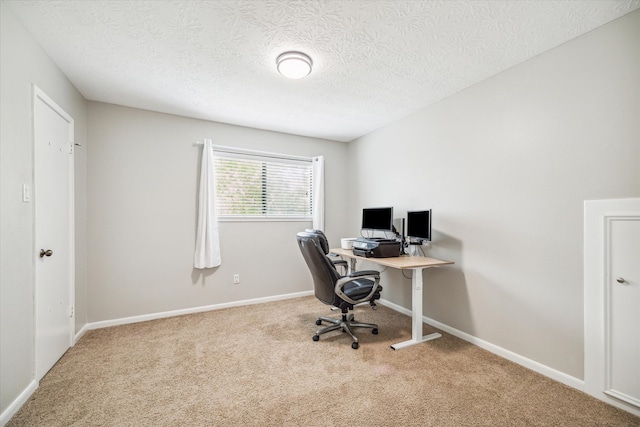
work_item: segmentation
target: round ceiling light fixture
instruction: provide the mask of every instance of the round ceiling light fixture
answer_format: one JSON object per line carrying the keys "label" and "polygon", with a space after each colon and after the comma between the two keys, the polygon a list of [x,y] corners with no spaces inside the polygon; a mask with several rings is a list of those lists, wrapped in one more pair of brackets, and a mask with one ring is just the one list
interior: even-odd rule
{"label": "round ceiling light fixture", "polygon": [[276,61],[278,72],[285,77],[292,79],[298,79],[306,77],[311,72],[313,63],[312,59],[307,55],[301,52],[295,51],[289,51],[283,53],[277,57]]}

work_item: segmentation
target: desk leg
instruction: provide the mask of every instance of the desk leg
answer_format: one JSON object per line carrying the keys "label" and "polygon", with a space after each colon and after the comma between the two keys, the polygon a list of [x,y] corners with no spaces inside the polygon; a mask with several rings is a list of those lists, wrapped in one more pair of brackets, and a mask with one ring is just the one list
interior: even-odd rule
{"label": "desk leg", "polygon": [[423,279],[422,268],[412,269],[412,339],[396,344],[390,346],[395,350],[396,350],[410,346],[441,337],[441,333],[433,333],[428,335],[422,336],[423,288]]}
{"label": "desk leg", "polygon": [[347,271],[347,274],[350,274],[356,271],[357,271],[356,266],[357,260],[354,258],[350,258],[349,261],[350,261],[349,266],[349,271]]}

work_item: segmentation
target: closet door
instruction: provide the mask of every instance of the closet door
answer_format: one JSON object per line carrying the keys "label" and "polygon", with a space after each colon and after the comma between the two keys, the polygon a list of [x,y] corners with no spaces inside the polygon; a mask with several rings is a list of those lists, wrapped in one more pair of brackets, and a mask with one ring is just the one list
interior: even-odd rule
{"label": "closet door", "polygon": [[585,201],[584,232],[584,294],[585,302],[584,315],[585,329],[584,333],[585,355],[584,391],[597,398],[640,417],[640,198]]}
{"label": "closet door", "polygon": [[608,218],[608,270],[606,287],[607,305],[607,350],[606,375],[607,381],[605,393],[634,405],[640,408],[640,217],[635,217]]}

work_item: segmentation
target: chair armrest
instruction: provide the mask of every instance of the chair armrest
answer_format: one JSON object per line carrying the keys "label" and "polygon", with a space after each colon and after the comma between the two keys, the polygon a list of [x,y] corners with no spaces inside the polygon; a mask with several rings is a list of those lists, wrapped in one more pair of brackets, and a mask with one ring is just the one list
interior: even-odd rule
{"label": "chair armrest", "polygon": [[336,254],[330,254],[326,256],[334,266],[335,267],[340,267],[344,268],[345,275],[348,271],[348,265],[347,261],[342,259],[341,257]]}
{"label": "chair armrest", "polygon": [[381,273],[375,270],[359,270],[361,271],[356,271],[351,273],[348,277],[355,278],[359,278],[365,276],[371,276],[376,277],[376,275],[379,279],[380,274]]}
{"label": "chair armrest", "polygon": [[340,267],[343,269],[343,273],[345,274],[347,273],[349,268],[346,260],[332,260],[333,265],[337,268]]}
{"label": "chair armrest", "polygon": [[[351,275],[343,277],[337,280],[334,292],[342,299],[348,302],[348,303],[356,305],[370,300],[375,293],[379,291],[380,272],[373,270],[365,270],[352,273]],[[370,293],[365,297],[355,300],[344,294],[343,289],[344,285],[350,282],[363,278],[367,278],[375,281]]]}

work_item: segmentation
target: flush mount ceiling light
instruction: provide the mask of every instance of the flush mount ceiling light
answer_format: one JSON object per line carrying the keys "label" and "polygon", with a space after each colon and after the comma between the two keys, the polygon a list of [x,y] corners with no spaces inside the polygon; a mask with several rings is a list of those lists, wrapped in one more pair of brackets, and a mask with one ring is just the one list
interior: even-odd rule
{"label": "flush mount ceiling light", "polygon": [[295,51],[288,51],[290,52],[285,52],[278,56],[276,60],[278,72],[285,77],[292,79],[298,79],[303,78],[310,74],[313,62],[309,56],[303,53]]}

